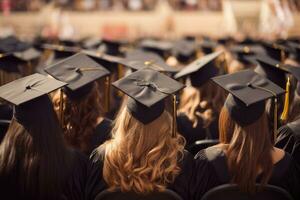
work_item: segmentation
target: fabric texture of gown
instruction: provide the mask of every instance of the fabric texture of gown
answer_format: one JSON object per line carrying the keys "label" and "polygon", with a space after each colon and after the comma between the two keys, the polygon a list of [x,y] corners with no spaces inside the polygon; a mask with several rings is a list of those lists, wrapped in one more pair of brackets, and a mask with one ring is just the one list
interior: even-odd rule
{"label": "fabric texture of gown", "polygon": [[[227,165],[227,161],[226,156],[223,150],[220,147],[214,146],[201,151],[195,156],[195,175],[192,182],[193,187],[192,189],[193,199],[201,199],[204,194],[209,190],[219,185],[230,183],[231,179]],[[293,160],[289,153],[285,153],[285,156],[273,166],[273,172],[270,179],[268,183],[274,185],[281,187],[285,189],[296,199],[300,199],[300,180],[299,169]],[[259,182],[261,177],[259,175],[256,180]],[[205,173],[202,172],[205,171]]]}
{"label": "fabric texture of gown", "polygon": [[[72,150],[70,151],[72,159],[70,170],[66,173],[65,182],[61,185],[64,185],[61,192],[59,200],[80,200],[84,199],[84,191],[86,184],[88,161],[87,157],[80,153]],[[10,176],[4,177],[0,177],[0,187],[1,199],[6,199],[15,200],[20,199],[37,200],[39,199],[33,198],[30,194],[26,194],[26,196],[20,192],[20,185],[17,181],[19,177],[17,171]],[[53,184],[52,182],[48,184]]]}
{"label": "fabric texture of gown", "polygon": [[296,162],[299,167],[300,165],[300,119],[299,119],[295,121],[287,124],[283,126],[278,129],[278,135],[275,146],[279,148],[283,149],[287,152],[290,153],[293,158]]}

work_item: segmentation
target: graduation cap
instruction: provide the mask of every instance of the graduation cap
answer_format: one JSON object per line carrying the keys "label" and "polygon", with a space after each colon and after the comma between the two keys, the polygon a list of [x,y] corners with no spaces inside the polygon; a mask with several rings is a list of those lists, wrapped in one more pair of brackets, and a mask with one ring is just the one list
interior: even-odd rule
{"label": "graduation cap", "polygon": [[97,49],[101,43],[101,39],[93,37],[89,38],[87,38],[82,41],[81,44],[82,42],[82,47],[86,49]]}
{"label": "graduation cap", "polygon": [[204,40],[200,45],[201,48],[204,53],[205,54],[209,54],[213,53],[215,49],[218,45],[219,44],[214,41],[210,40]]}
{"label": "graduation cap", "polygon": [[290,42],[288,43],[293,50],[295,52],[293,52],[295,60],[297,60],[299,63],[300,59],[300,44],[298,43],[292,42]]}
{"label": "graduation cap", "polygon": [[177,59],[178,61],[182,63],[186,63],[190,61],[190,60],[195,58],[197,53],[195,43],[194,41],[184,40],[180,40],[176,42],[175,43],[173,49],[173,54]]}
{"label": "graduation cap", "polygon": [[282,62],[287,58],[288,53],[288,49],[282,45],[274,43],[268,42],[263,42],[262,44],[265,49],[267,53],[270,57],[279,61]]}
{"label": "graduation cap", "polygon": [[165,63],[165,62],[162,57],[154,53],[148,52],[146,52],[142,50],[134,50],[127,53],[125,58],[124,59],[120,61],[123,65],[130,68],[134,70],[138,70],[144,68],[151,68],[161,72],[164,72],[175,73],[179,71],[179,69],[171,67]]}
{"label": "graduation cap", "polygon": [[41,56],[41,52],[37,50],[34,48],[30,48],[26,50],[21,52],[17,52],[13,53],[14,56],[22,61],[27,62],[29,62],[37,59]]}
{"label": "graduation cap", "polygon": [[93,60],[83,53],[79,53],[52,65],[46,68],[45,71],[52,76],[57,79],[65,82],[69,84],[64,90],[66,94],[70,99],[77,100],[85,97],[91,90],[93,85],[92,83],[97,80],[105,76],[109,77],[110,72]]}
{"label": "graduation cap", "polygon": [[196,60],[184,68],[174,76],[175,80],[183,77],[190,76],[192,86],[199,87],[205,83],[211,78],[219,74],[219,70],[214,63],[215,59],[217,59],[217,57],[223,53],[223,51],[219,51],[219,52],[212,53]]}
{"label": "graduation cap", "polygon": [[158,54],[160,56],[165,59],[170,53],[173,47],[173,43],[168,41],[155,40],[147,39],[141,42],[139,46],[145,50],[148,51]]}
{"label": "graduation cap", "polygon": [[80,51],[80,48],[78,47],[72,47],[60,45],[54,44],[46,44],[42,45],[42,48],[48,50],[53,51],[55,55],[55,59],[60,59],[68,57],[73,55]]}
{"label": "graduation cap", "polygon": [[247,126],[253,123],[258,120],[265,111],[265,101],[268,99],[273,98],[275,99],[274,132],[275,134],[277,130],[277,98],[286,92],[281,88],[269,80],[251,70],[244,70],[239,72],[232,74],[225,75],[212,78],[213,81],[221,87],[230,93],[227,98],[224,105],[228,111],[230,115],[239,125],[243,126]]}
{"label": "graduation cap", "polygon": [[257,64],[256,61],[256,55],[264,55],[265,53],[265,52],[264,48],[259,45],[236,45],[230,48],[231,53],[232,52],[236,59],[245,64],[248,65],[248,64],[253,65]]}
{"label": "graduation cap", "polygon": [[174,94],[185,87],[184,85],[165,75],[150,68],[146,68],[135,72],[113,83],[112,85],[126,94],[129,98],[127,104],[127,108],[133,117],[139,121],[144,124],[148,124],[156,119],[164,112],[165,108],[165,103],[163,100],[170,95],[173,95],[173,134],[177,133],[176,132],[176,96]]}
{"label": "graduation cap", "polygon": [[21,41],[17,38],[14,36],[8,36],[10,37],[2,38],[0,40],[0,53],[9,53],[23,51],[31,47],[32,46],[28,43]]}
{"label": "graduation cap", "polygon": [[19,65],[23,63],[23,62],[15,57],[11,54],[0,54],[0,69],[6,72],[11,73],[20,73]]}
{"label": "graduation cap", "polygon": [[29,76],[16,80],[0,87],[0,98],[11,104],[15,106],[14,116],[19,123],[23,125],[26,129],[30,130],[39,122],[41,117],[48,116],[55,116],[52,103],[47,94],[62,87],[67,84],[62,82],[46,76],[39,74],[34,74]]}
{"label": "graduation cap", "polygon": [[111,55],[119,55],[123,54],[121,52],[121,46],[122,46],[128,43],[127,41],[123,40],[115,40],[107,39],[103,39],[102,42],[105,46],[105,53]]}
{"label": "graduation cap", "polygon": [[286,84],[286,73],[288,73],[289,72],[287,68],[277,60],[274,59],[270,57],[266,56],[259,55],[256,59],[258,61],[259,65],[255,68],[255,72],[267,78],[278,85],[283,88],[285,88]]}

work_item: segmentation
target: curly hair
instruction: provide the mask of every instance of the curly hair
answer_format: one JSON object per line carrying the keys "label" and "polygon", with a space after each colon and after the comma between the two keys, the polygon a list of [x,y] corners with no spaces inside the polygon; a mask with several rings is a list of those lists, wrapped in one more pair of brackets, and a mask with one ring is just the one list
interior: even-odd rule
{"label": "curly hair", "polygon": [[[87,96],[78,100],[70,100],[64,93],[63,100],[64,104],[63,109],[63,118],[64,138],[68,145],[81,151],[85,153],[88,153],[90,149],[89,149],[91,138],[94,133],[96,127],[98,123],[99,118],[103,116],[103,107],[101,104],[101,100],[97,83],[94,83],[93,87]],[[60,103],[60,94],[56,93],[53,98],[55,110],[58,116],[60,111],[59,107]]]}
{"label": "curly hair", "polygon": [[112,134],[112,139],[108,141],[99,147],[98,151],[104,150],[105,154],[104,157],[103,176],[111,191],[112,191],[118,188],[125,192],[128,191],[133,191],[137,193],[145,193],[153,191],[162,191],[166,189],[167,185],[173,182],[181,170],[178,164],[183,158],[183,154],[185,142],[184,138],[176,133],[176,137],[172,137],[172,117],[166,110],[159,118],[148,124],[143,124],[137,120],[130,114],[126,108],[123,108],[116,119]]}

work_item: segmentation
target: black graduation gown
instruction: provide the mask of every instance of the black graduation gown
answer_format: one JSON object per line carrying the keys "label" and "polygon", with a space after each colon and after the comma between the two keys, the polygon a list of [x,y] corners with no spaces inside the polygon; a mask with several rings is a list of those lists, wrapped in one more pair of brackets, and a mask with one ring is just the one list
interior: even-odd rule
{"label": "black graduation gown", "polygon": [[[65,180],[63,184],[62,192],[61,192],[59,200],[80,200],[84,199],[87,174],[87,169],[89,160],[82,154],[76,151],[71,150],[70,153],[71,153],[72,161],[70,169],[66,174]],[[16,182],[18,179],[18,174],[17,172],[7,177],[0,177],[0,189],[1,199],[20,200],[18,199],[38,200],[37,198],[32,199],[32,195],[28,194],[21,194],[18,188],[20,187],[18,182]],[[52,182],[48,184],[53,184]],[[32,194],[35,195],[37,194]]]}
{"label": "black graduation gown", "polygon": [[103,143],[111,138],[111,137],[112,121],[106,118],[104,118],[96,127],[93,135],[91,139],[90,147],[88,153],[87,151],[87,155],[90,155],[94,149],[96,149],[99,145],[103,144]]}
{"label": "black graduation gown", "polygon": [[[193,199],[201,199],[204,194],[209,190],[219,185],[224,184],[230,183],[231,178],[229,172],[227,165],[226,157],[223,151],[218,147],[214,146],[201,151],[195,156],[195,175],[192,182],[193,187],[192,189]],[[287,152],[284,157],[278,162],[274,166],[272,175],[268,183],[274,185],[281,187],[285,189],[296,199],[300,199],[300,182],[299,169],[293,161],[291,156]],[[258,182],[260,178],[258,177]],[[205,173],[202,172],[205,171]]]}
{"label": "black graduation gown", "polygon": [[300,167],[300,119],[299,119],[295,121],[287,124],[288,125],[283,126],[278,129],[278,135],[275,146],[279,148],[283,149],[287,152],[291,154],[294,160],[295,160],[299,167]]}
{"label": "black graduation gown", "polygon": [[[97,194],[108,188],[108,187],[103,178],[102,172],[103,168],[103,157],[104,153],[103,151],[95,150],[92,154],[90,158],[91,161],[88,170],[88,175],[86,189],[86,200],[94,200]],[[180,162],[181,172],[176,178],[173,184],[169,185],[167,188],[172,190],[179,194],[184,200],[191,200],[190,186],[190,180],[192,180],[194,170],[194,160],[191,154],[185,151],[184,154],[184,159]]]}
{"label": "black graduation gown", "polygon": [[183,113],[179,113],[177,117],[177,123],[178,131],[186,140],[186,146],[188,147],[195,143],[195,142],[199,140],[210,139],[218,139],[218,117],[215,117],[213,121],[211,123],[208,128],[204,128],[203,125],[203,121],[199,116],[198,121],[197,127],[193,127],[193,122],[189,120],[189,118]]}
{"label": "black graduation gown", "polygon": [[[4,120],[7,121],[12,119],[13,115],[13,111],[12,107],[6,104],[0,104],[0,120]],[[8,128],[9,124],[8,125],[5,121],[5,123],[0,123],[0,144],[3,139],[5,135]]]}

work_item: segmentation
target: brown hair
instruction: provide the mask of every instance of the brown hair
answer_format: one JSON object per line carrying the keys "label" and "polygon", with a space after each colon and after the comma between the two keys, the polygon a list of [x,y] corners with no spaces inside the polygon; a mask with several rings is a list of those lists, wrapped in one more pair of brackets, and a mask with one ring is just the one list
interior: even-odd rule
{"label": "brown hair", "polygon": [[167,185],[173,182],[180,171],[178,163],[183,157],[183,153],[185,142],[183,137],[178,134],[174,137],[172,137],[172,117],[166,110],[159,118],[148,124],[143,124],[136,119],[128,112],[127,108],[123,108],[116,119],[112,134],[112,139],[108,141],[99,147],[99,150],[104,149],[105,153],[104,159],[103,174],[104,179],[108,185],[110,190],[114,190],[119,187],[122,191],[133,191],[139,193],[145,193],[153,191],[161,191],[166,189]]}
{"label": "brown hair", "polygon": [[0,173],[2,189],[1,195],[5,196],[4,192],[10,195],[18,195],[27,199],[58,199],[63,191],[63,187],[65,186],[73,161],[71,154],[64,145],[61,128],[53,110],[51,115],[40,116],[34,127],[27,130],[13,118],[8,130],[0,146]]}
{"label": "brown hair", "polygon": [[178,112],[182,112],[186,114],[189,119],[193,122],[193,127],[196,127],[198,123],[198,117],[201,117],[204,121],[204,127],[208,127],[213,120],[215,116],[214,115],[219,112],[222,107],[225,97],[224,92],[213,84],[213,83],[209,81],[202,85],[199,89],[191,86],[184,89],[180,99],[180,102]]}
{"label": "brown hair", "polygon": [[271,135],[268,126],[267,116],[265,112],[256,122],[244,127],[237,124],[230,116],[225,107],[223,107],[220,116],[219,124],[221,141],[224,144],[229,170],[232,176],[232,182],[238,184],[241,190],[245,192],[254,193],[256,180],[258,175],[261,174],[261,185],[266,185],[272,173],[273,164],[271,155],[273,147],[271,140]]}
{"label": "brown hair", "polygon": [[[89,153],[89,147],[92,136],[98,123],[99,118],[103,116],[103,108],[100,102],[100,96],[98,88],[98,84],[94,83],[93,87],[87,96],[78,100],[70,100],[65,94],[64,97],[63,121],[64,129],[64,138],[68,145],[72,147],[80,150],[85,153]],[[54,95],[53,99],[56,112],[59,116],[60,108],[60,91]]]}

